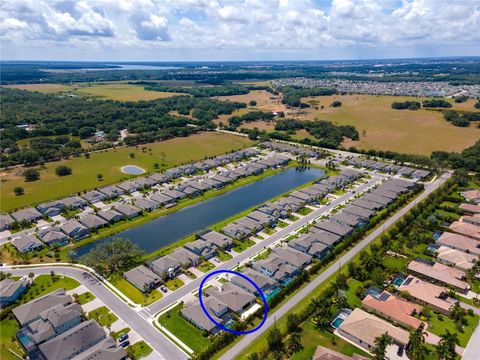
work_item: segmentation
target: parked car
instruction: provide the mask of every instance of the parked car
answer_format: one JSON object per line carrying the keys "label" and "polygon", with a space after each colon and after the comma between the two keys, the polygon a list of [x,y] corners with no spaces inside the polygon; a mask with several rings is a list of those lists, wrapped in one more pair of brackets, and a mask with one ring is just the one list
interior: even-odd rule
{"label": "parked car", "polygon": [[166,293],[168,291],[166,287],[164,286],[162,286],[161,289],[162,292]]}
{"label": "parked car", "polygon": [[125,341],[121,343],[120,342],[120,346],[124,348],[130,345],[130,343],[127,339],[127,341]]}
{"label": "parked car", "polygon": [[404,349],[404,347],[403,346],[399,346],[398,349],[397,354],[399,357],[403,357]]}
{"label": "parked car", "polygon": [[118,338],[119,342],[122,342],[128,339],[129,337],[128,333],[123,334],[119,339]]}

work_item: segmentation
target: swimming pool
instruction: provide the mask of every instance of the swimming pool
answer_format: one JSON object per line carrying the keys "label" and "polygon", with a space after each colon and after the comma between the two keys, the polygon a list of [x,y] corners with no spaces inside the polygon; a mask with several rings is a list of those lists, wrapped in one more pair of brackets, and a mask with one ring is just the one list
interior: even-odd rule
{"label": "swimming pool", "polygon": [[133,165],[126,165],[128,166],[123,166],[121,169],[122,172],[131,175],[137,175],[145,173],[145,170],[137,166]]}
{"label": "swimming pool", "polygon": [[338,328],[343,322],[345,319],[338,317],[332,322],[332,326],[335,328]]}
{"label": "swimming pool", "polygon": [[395,285],[400,286],[403,284],[404,279],[400,278],[395,278],[393,282]]}

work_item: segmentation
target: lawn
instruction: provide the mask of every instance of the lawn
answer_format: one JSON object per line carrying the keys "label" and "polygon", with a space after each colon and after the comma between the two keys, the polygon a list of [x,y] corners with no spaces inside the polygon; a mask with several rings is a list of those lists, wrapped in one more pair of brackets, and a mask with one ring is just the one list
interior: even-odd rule
{"label": "lawn", "polygon": [[171,279],[166,282],[165,285],[167,288],[173,291],[184,285],[183,281],[177,278],[173,278],[175,279]]}
{"label": "lawn", "polygon": [[357,297],[356,292],[358,288],[362,288],[363,287],[363,283],[357,280],[352,278],[348,282],[349,289],[347,290],[345,295],[349,305],[353,307],[359,307],[363,306],[361,300]]}
{"label": "lawn", "polygon": [[253,240],[249,239],[244,239],[246,240],[238,241],[234,241],[234,243],[233,250],[238,253],[245,251],[247,249],[255,244],[255,243]]}
{"label": "lawn", "polygon": [[435,211],[435,215],[437,215],[441,218],[443,219],[447,219],[452,218],[456,220],[460,219],[461,215],[460,215],[456,213],[447,211],[440,209],[436,209]]}
{"label": "lawn", "polygon": [[226,252],[222,251],[217,251],[217,258],[222,262],[228,261],[228,260],[232,259],[232,255]]}
{"label": "lawn", "polygon": [[142,340],[128,347],[127,350],[129,355],[133,360],[140,359],[147,356],[153,351],[151,347],[144,341]]}
{"label": "lawn", "polygon": [[156,301],[162,297],[162,294],[158,290],[154,290],[148,294],[146,298],[143,293],[124,278],[120,276],[110,279],[111,283],[121,292],[134,302],[138,304],[148,305]]}
{"label": "lawn", "polygon": [[106,327],[111,326],[117,319],[118,321],[118,317],[109,310],[106,306],[102,306],[102,307],[96,309],[88,313],[88,319],[92,319],[97,321],[100,325]]}
{"label": "lawn", "polygon": [[211,270],[216,266],[214,265],[208,261],[204,261],[198,265],[197,268],[198,269],[203,272],[205,273]]}
{"label": "lawn", "polygon": [[130,332],[131,329],[127,327],[116,332],[112,332],[111,335],[114,339],[118,339],[119,338],[125,334],[129,332]]}
{"label": "lawn", "polygon": [[24,303],[61,288],[68,290],[74,289],[80,285],[78,281],[72,278],[67,277],[63,277],[59,275],[54,275],[53,277],[50,275],[40,275],[35,278],[33,283],[23,297],[21,302]]}
{"label": "lawn", "polygon": [[471,336],[477,325],[480,317],[476,315],[472,317],[467,315],[468,322],[468,326],[463,328],[463,332],[458,332],[455,322],[451,319],[443,315],[436,314],[430,311],[431,316],[429,324],[427,331],[428,331],[439,336],[445,333],[446,328],[453,333],[457,333],[460,344],[461,347],[466,347]]}
{"label": "lawn", "polygon": [[87,303],[95,299],[95,296],[90,292],[86,292],[84,293],[79,295],[76,299],[78,302],[78,303],[82,305]]}
{"label": "lawn", "polygon": [[[25,182],[18,169],[1,172],[2,180],[0,187],[0,211],[8,211],[17,208],[64,196],[121,181],[130,177],[120,171],[121,167],[129,164],[138,166],[148,171],[154,171],[154,164],[158,162],[161,170],[176,166],[180,164],[199,160],[250,146],[253,142],[243,137],[221,133],[205,132],[185,138],[177,138],[136,147],[127,147],[107,150],[90,154],[90,160],[83,157],[47,163],[40,171],[41,179],[33,182]],[[73,174],[68,176],[58,177],[55,173],[55,168],[60,165],[67,165],[72,168]],[[17,186],[24,187],[25,195],[15,196],[13,190]],[[103,181],[98,181],[97,176],[98,172],[103,175]],[[132,152],[134,158],[129,157]],[[144,152],[141,148],[146,148]]]}
{"label": "lawn", "polygon": [[78,87],[75,91],[76,94],[87,96],[91,96],[120,101],[129,101],[152,100],[182,95],[185,94],[168,92],[150,91],[146,91],[143,86],[115,82],[117,83],[110,83],[98,85],[84,86]]}
{"label": "lawn", "polygon": [[180,305],[178,305],[163,314],[157,319],[159,323],[195,352],[199,352],[206,348],[210,343],[209,338],[203,336],[203,332],[178,314]]}
{"label": "lawn", "polygon": [[283,228],[287,227],[288,225],[287,223],[283,221],[279,221],[278,223],[278,227]]}
{"label": "lawn", "polygon": [[301,215],[307,215],[313,211],[313,210],[307,207],[302,207],[304,208],[300,209],[297,213]]}
{"label": "lawn", "polygon": [[385,256],[383,258],[383,263],[390,273],[394,273],[403,272],[407,269],[407,266],[410,261],[410,259],[401,257]]}
{"label": "lawn", "polygon": [[12,314],[0,321],[0,358],[3,360],[18,360],[18,358],[12,354],[9,349],[22,356],[24,353],[21,347],[17,341],[16,342],[15,333],[19,330],[19,326],[16,320],[14,319]]}

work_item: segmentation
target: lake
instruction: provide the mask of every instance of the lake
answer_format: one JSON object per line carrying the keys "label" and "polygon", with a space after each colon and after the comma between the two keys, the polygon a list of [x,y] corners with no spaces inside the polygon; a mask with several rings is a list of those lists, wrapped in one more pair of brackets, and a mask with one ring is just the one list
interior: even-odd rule
{"label": "lake", "polygon": [[[177,241],[189,235],[200,231],[250,208],[261,204],[275,197],[287,192],[316,178],[324,176],[325,172],[320,169],[309,168],[299,170],[292,167],[284,171],[238,188],[218,196],[188,207],[138,226],[116,234],[113,236],[128,238],[142,249],[148,253],[152,252]],[[100,242],[110,240],[111,236],[86,245],[77,249],[77,256],[83,256]]]}

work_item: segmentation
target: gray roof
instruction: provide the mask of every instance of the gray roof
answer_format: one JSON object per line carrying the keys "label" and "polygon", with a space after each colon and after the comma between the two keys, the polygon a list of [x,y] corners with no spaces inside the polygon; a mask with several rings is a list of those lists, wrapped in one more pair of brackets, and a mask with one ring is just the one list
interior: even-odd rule
{"label": "gray roof", "polygon": [[11,224],[15,221],[10,215],[6,214],[0,214],[0,229],[6,227]]}
{"label": "gray roof", "polygon": [[97,215],[107,221],[111,221],[117,217],[122,218],[124,218],[124,215],[117,211],[113,209],[109,210],[102,210],[98,211]]}
{"label": "gray roof", "polygon": [[252,294],[231,283],[225,283],[222,287],[222,291],[218,291],[218,289],[214,288],[210,288],[205,291],[210,297],[214,297],[222,303],[226,305],[230,310],[237,313],[242,311],[246,306],[255,301],[256,297]]}
{"label": "gray roof", "polygon": [[40,313],[40,320],[36,320],[39,321],[48,322],[56,329],[60,327],[73,319],[81,317],[83,311],[81,306],[77,303],[73,303],[66,306],[62,304],[58,304],[50,308],[45,310]]}
{"label": "gray roof", "polygon": [[354,227],[358,225],[362,222],[361,218],[355,215],[346,213],[345,212],[342,212],[334,214],[329,218],[332,220],[336,222],[344,224],[348,226]]}
{"label": "gray roof", "polygon": [[74,219],[71,219],[61,226],[61,230],[65,233],[70,236],[73,232],[80,230],[87,230],[87,228]]}
{"label": "gray roof", "polygon": [[162,275],[167,272],[172,268],[173,269],[178,267],[182,265],[182,263],[177,259],[169,255],[165,255],[165,256],[159,258],[151,262],[151,264],[152,268],[156,271],[158,271],[159,275]]}
{"label": "gray roof", "polygon": [[373,193],[367,194],[363,196],[363,199],[369,201],[377,203],[381,205],[388,205],[392,200],[392,199],[378,195],[374,192]]}
{"label": "gray roof", "polygon": [[173,200],[172,198],[165,195],[160,192],[155,192],[149,197],[153,200],[162,205],[172,202]]}
{"label": "gray roof", "polygon": [[22,236],[22,237],[11,240],[11,244],[17,248],[20,252],[28,251],[31,249],[39,248],[44,246],[44,244],[36,237],[33,235],[29,234]]}
{"label": "gray roof", "polygon": [[348,213],[362,217],[366,219],[367,219],[374,215],[374,212],[368,209],[363,208],[358,206],[352,205],[347,205],[341,212]]}
{"label": "gray roof", "polygon": [[332,246],[336,243],[341,240],[341,236],[336,234],[335,234],[322,230],[313,227],[308,234],[310,235],[316,240],[328,246]]}
{"label": "gray roof", "polygon": [[140,198],[136,198],[134,201],[134,205],[144,210],[149,209],[155,208],[159,206],[159,203],[156,202],[152,200],[141,197]]}
{"label": "gray roof", "polygon": [[116,206],[115,210],[127,216],[131,216],[139,214],[141,211],[141,210],[129,204],[121,204],[117,206]]}
{"label": "gray roof", "polygon": [[104,329],[99,324],[93,320],[88,320],[63,333],[52,339],[40,345],[39,348],[44,357],[49,360],[63,360],[70,359],[93,346],[106,338],[106,334]]}
{"label": "gray roof", "polygon": [[85,206],[87,203],[87,201],[78,196],[72,196],[59,200],[68,208],[76,208]]}
{"label": "gray roof", "polygon": [[88,192],[87,193],[82,195],[82,199],[83,198],[89,202],[93,203],[98,202],[104,200],[107,196],[99,191],[93,190]]}
{"label": "gray roof", "polygon": [[326,220],[328,221],[323,221],[315,223],[315,227],[332,233],[343,237],[344,236],[348,234],[352,231],[352,227],[347,225],[342,225],[334,222],[330,220]]}
{"label": "gray roof", "polygon": [[380,196],[391,199],[393,199],[397,198],[398,194],[397,192],[393,192],[385,189],[376,189],[373,193]]}
{"label": "gray roof", "polygon": [[265,213],[258,211],[253,211],[247,215],[247,217],[259,222],[262,224],[267,224],[275,220],[275,218]]}
{"label": "gray roof", "polygon": [[364,201],[363,197],[352,202],[353,205],[357,206],[370,210],[374,210],[379,209],[383,207],[382,205],[378,203],[365,200]]}
{"label": "gray roof", "polygon": [[160,283],[161,280],[159,276],[145,266],[144,265],[140,265],[124,273],[125,278],[138,288],[143,290],[145,285],[149,285],[153,283]]}
{"label": "gray roof", "polygon": [[23,281],[16,281],[9,278],[8,278],[1,281],[0,282],[0,293],[2,297],[9,297],[13,295],[17,292],[19,288],[23,287],[26,283]]}
{"label": "gray roof", "polygon": [[199,256],[192,252],[184,248],[178,248],[173,251],[170,254],[171,257],[178,260],[181,264],[191,264],[195,263],[199,261]]}
{"label": "gray roof", "polygon": [[58,228],[53,227],[55,228],[51,228],[40,231],[38,234],[42,241],[48,244],[52,243],[61,242],[67,240],[67,236]]}
{"label": "gray roof", "polygon": [[272,253],[276,256],[281,258],[287,263],[297,268],[301,268],[310,263],[312,259],[312,257],[308,255],[303,253],[284,246],[284,247],[277,248],[273,249]]}
{"label": "gray roof", "polygon": [[124,348],[118,346],[115,340],[111,337],[107,337],[106,339],[95,345],[78,355],[71,359],[74,360],[121,360],[126,358],[127,354]]}
{"label": "gray roof", "polygon": [[89,229],[93,229],[107,225],[107,223],[105,220],[98,216],[93,214],[86,214],[82,216],[81,216],[79,221]]}
{"label": "gray roof", "polygon": [[99,191],[103,193],[109,197],[114,197],[122,195],[124,192],[124,190],[112,185],[108,186],[106,186],[98,189]]}
{"label": "gray roof", "polygon": [[201,235],[201,238],[214,244],[219,247],[224,247],[228,245],[232,244],[233,240],[230,237],[215,231],[210,231],[206,233]]}
{"label": "gray roof", "polygon": [[27,208],[16,211],[11,214],[12,217],[19,222],[23,220],[32,221],[41,217],[42,216],[40,212],[34,208],[29,207],[31,208]]}
{"label": "gray roof", "polygon": [[[268,285],[272,286],[276,286],[276,281],[256,271],[251,269],[247,269],[244,273],[245,277],[246,276],[250,279],[261,289]],[[232,277],[231,282],[236,285],[250,292],[250,293],[257,294],[257,290],[251,283],[240,276],[237,275]]]}
{"label": "gray roof", "polygon": [[[193,322],[198,326],[207,331],[211,331],[216,328],[216,325],[208,318],[197,300],[194,302],[186,305],[181,311],[182,315],[188,319]],[[208,298],[204,299],[203,303],[209,314],[216,322],[222,324],[223,320],[215,315],[215,313],[219,313],[223,310],[226,309],[226,305],[221,303],[216,298]]]}
{"label": "gray roof", "polygon": [[175,199],[180,199],[185,197],[187,195],[184,193],[173,189],[171,190],[165,190],[163,194],[171,198],[177,200]]}
{"label": "gray roof", "polygon": [[73,302],[73,298],[69,295],[67,295],[65,289],[57,289],[57,290],[33,300],[25,304],[19,306],[11,310],[19,322],[19,323],[23,325],[39,318],[41,312],[48,309],[60,304],[64,306]]}
{"label": "gray roof", "polygon": [[137,190],[138,189],[138,185],[131,181],[125,181],[117,185],[117,187],[127,192],[132,192]]}

